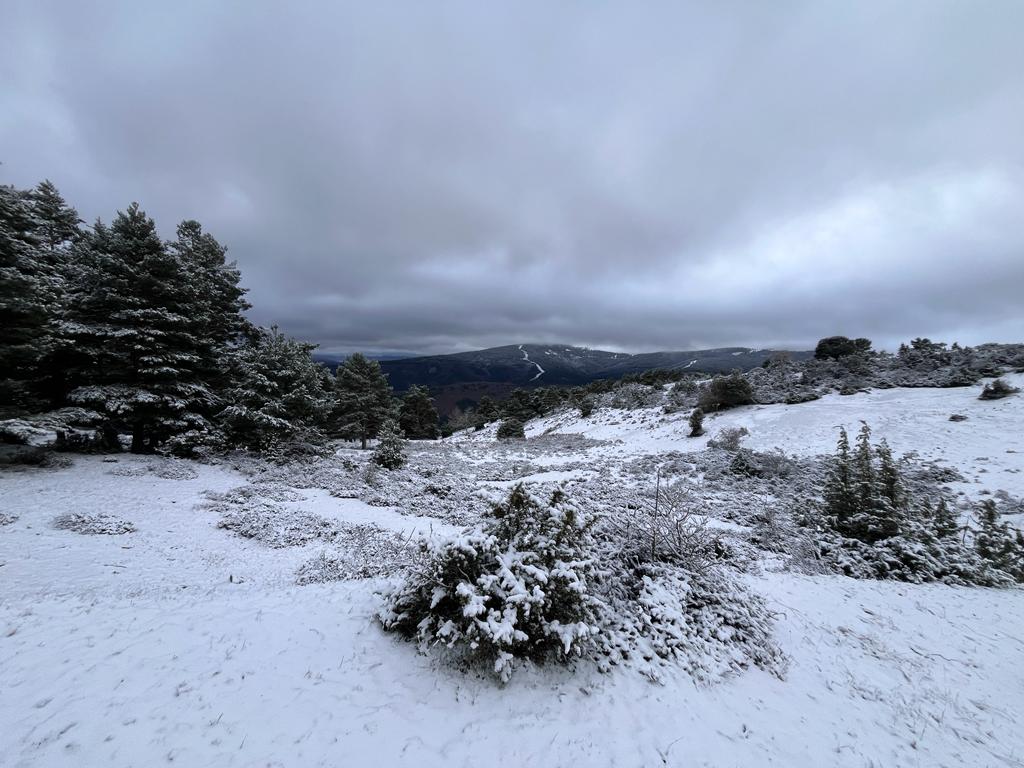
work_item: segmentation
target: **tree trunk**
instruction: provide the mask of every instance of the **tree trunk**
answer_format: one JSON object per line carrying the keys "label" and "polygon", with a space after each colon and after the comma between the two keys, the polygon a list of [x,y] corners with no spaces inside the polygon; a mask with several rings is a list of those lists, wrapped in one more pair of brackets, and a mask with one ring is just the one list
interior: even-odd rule
{"label": "tree trunk", "polygon": [[104,448],[110,451],[120,451],[121,447],[118,438],[118,433],[112,424],[105,422],[100,428]]}
{"label": "tree trunk", "polygon": [[131,451],[133,453],[143,453],[146,451],[145,440],[145,435],[143,429],[140,425],[135,425],[132,432]]}

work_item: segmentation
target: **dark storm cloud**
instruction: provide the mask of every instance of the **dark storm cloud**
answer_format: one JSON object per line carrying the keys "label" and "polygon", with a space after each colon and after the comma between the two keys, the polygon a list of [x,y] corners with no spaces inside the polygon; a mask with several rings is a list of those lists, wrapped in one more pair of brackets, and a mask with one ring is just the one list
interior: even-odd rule
{"label": "dark storm cloud", "polygon": [[50,3],[35,1],[7,5],[0,15],[6,41],[0,53],[0,175],[23,186],[50,176],[87,217],[106,216],[137,198],[169,235],[180,218],[196,217],[232,249],[251,291],[254,318],[335,349],[441,351],[520,341],[559,341],[632,349],[738,344],[804,346],[835,331],[869,336],[885,343],[920,334],[969,342],[1024,339],[1024,45],[1024,3],[1006,2],[624,4],[385,3]]}

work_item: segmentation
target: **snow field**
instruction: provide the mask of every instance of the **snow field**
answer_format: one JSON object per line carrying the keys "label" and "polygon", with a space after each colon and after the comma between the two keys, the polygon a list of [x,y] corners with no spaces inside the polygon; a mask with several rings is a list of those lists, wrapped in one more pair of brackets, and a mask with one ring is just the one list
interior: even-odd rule
{"label": "snow field", "polygon": [[[775,572],[770,567],[745,577],[777,614],[775,637],[790,660],[786,680],[756,670],[700,688],[684,674],[670,674],[655,685],[632,670],[521,668],[504,689],[487,677],[447,666],[382,632],[374,618],[383,582],[369,579],[297,586],[296,569],[326,548],[320,541],[276,549],[220,528],[205,492],[226,493],[248,479],[230,468],[187,463],[170,472],[156,460],[121,456],[116,463],[78,456],[70,469],[33,469],[0,473],[0,513],[16,519],[0,527],[0,766],[114,765],[321,766],[362,765],[456,766],[731,766],[1024,766],[1024,591],[920,586]],[[1020,496],[1024,458],[1024,397],[981,403],[972,390],[887,390],[796,405],[742,408],[707,420],[711,436],[724,426],[747,426],[749,447],[805,454],[832,451],[839,423],[854,432],[861,417],[898,452],[913,450],[964,471],[970,495],[1003,489]],[[564,464],[702,448],[707,439],[684,438],[686,414],[599,411],[588,421],[565,415],[529,424],[531,437],[552,429],[609,442],[535,454],[526,446],[501,448],[532,465],[527,482],[588,481],[587,469],[559,469]],[[280,505],[346,524],[372,525],[404,535],[441,535],[456,529],[444,520],[413,516],[314,489],[299,489]],[[136,526],[133,533],[92,536],[52,527],[53,518],[68,513],[111,516]],[[470,437],[463,461],[479,461],[467,448],[494,437],[487,429]],[[481,487],[500,490],[512,483],[496,479]],[[947,422],[951,412],[968,415],[966,423]]]}

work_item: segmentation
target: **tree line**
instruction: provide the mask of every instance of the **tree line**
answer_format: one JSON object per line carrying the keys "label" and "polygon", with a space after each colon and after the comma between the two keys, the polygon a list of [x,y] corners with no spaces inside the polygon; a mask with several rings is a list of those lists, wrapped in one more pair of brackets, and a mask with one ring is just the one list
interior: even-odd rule
{"label": "tree line", "polygon": [[88,227],[50,181],[28,190],[0,184],[0,418],[60,410],[69,423],[88,423],[97,430],[91,441],[108,450],[127,443],[134,452],[167,450],[188,455],[202,447],[265,450],[291,441],[314,441],[329,437],[358,440],[364,448],[392,418],[409,439],[437,438],[439,420],[428,390],[414,387],[398,402],[377,362],[355,353],[333,374],[310,357],[315,346],[287,337],[275,328],[257,328],[244,315],[250,308],[237,264],[227,260],[226,249],[194,219],[179,223],[173,240],[161,240],[155,222],[134,202],[108,223],[98,220]]}

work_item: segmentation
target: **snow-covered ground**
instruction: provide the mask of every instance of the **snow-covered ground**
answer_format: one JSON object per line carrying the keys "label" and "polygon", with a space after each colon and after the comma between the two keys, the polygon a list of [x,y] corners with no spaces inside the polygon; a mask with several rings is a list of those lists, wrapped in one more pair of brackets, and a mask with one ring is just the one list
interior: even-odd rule
{"label": "snow-covered ground", "polygon": [[[600,409],[584,420],[574,410],[530,422],[526,430],[527,438],[547,433],[577,434],[611,443],[582,453],[536,459],[535,463],[558,464],[600,455],[626,457],[670,451],[699,451],[723,428],[745,427],[749,432],[742,445],[762,451],[778,448],[789,454],[812,455],[834,452],[839,426],[845,426],[852,440],[864,420],[870,425],[874,440],[887,439],[896,454],[915,452],[923,459],[932,459],[958,469],[981,490],[1004,490],[1016,496],[1024,496],[1024,409],[1020,396],[994,401],[978,401],[978,387],[941,389],[928,388],[879,390],[848,396],[831,394],[811,403],[749,406],[706,417],[703,437],[689,438],[688,413],[664,414],[661,407],[630,410]],[[482,432],[461,434],[460,439],[479,441],[493,440],[494,425]],[[1015,386],[1024,388],[1024,373],[1002,377]],[[967,415],[967,421],[949,421],[951,414]]]}
{"label": "snow-covered ground", "polygon": [[[296,586],[295,570],[324,548],[318,543],[277,549],[217,527],[219,516],[204,505],[206,491],[225,492],[250,480],[229,468],[121,456],[116,463],[76,456],[72,468],[6,471],[0,475],[0,511],[18,519],[0,527],[0,766],[148,766],[167,763],[189,766],[497,765],[576,766],[1024,766],[1024,591],[920,586],[772,572],[746,577],[777,613],[776,638],[791,661],[784,681],[756,669],[704,688],[679,673],[652,684],[632,670],[524,668],[502,689],[487,677],[450,669],[381,631],[374,619],[379,582],[363,580]],[[747,426],[749,446],[801,454],[831,451],[840,423],[854,431],[863,418],[899,452],[913,450],[964,471],[972,489],[1024,494],[1024,397],[981,403],[974,389],[890,390],[795,405],[743,408],[706,421],[712,435],[724,426]],[[533,481],[586,480],[586,470],[559,470],[558,463],[702,449],[706,440],[685,438],[685,415],[601,410],[587,420],[564,416],[529,424],[528,435],[551,431],[579,433],[608,442],[528,459],[543,470]],[[449,532],[450,524],[313,490],[303,489],[282,505],[343,523],[370,524],[403,534]],[[134,533],[88,536],[51,527],[52,518],[67,512],[106,514],[134,524]],[[492,439],[489,429],[472,437],[462,451]],[[948,422],[951,413],[968,415],[966,422]]]}

